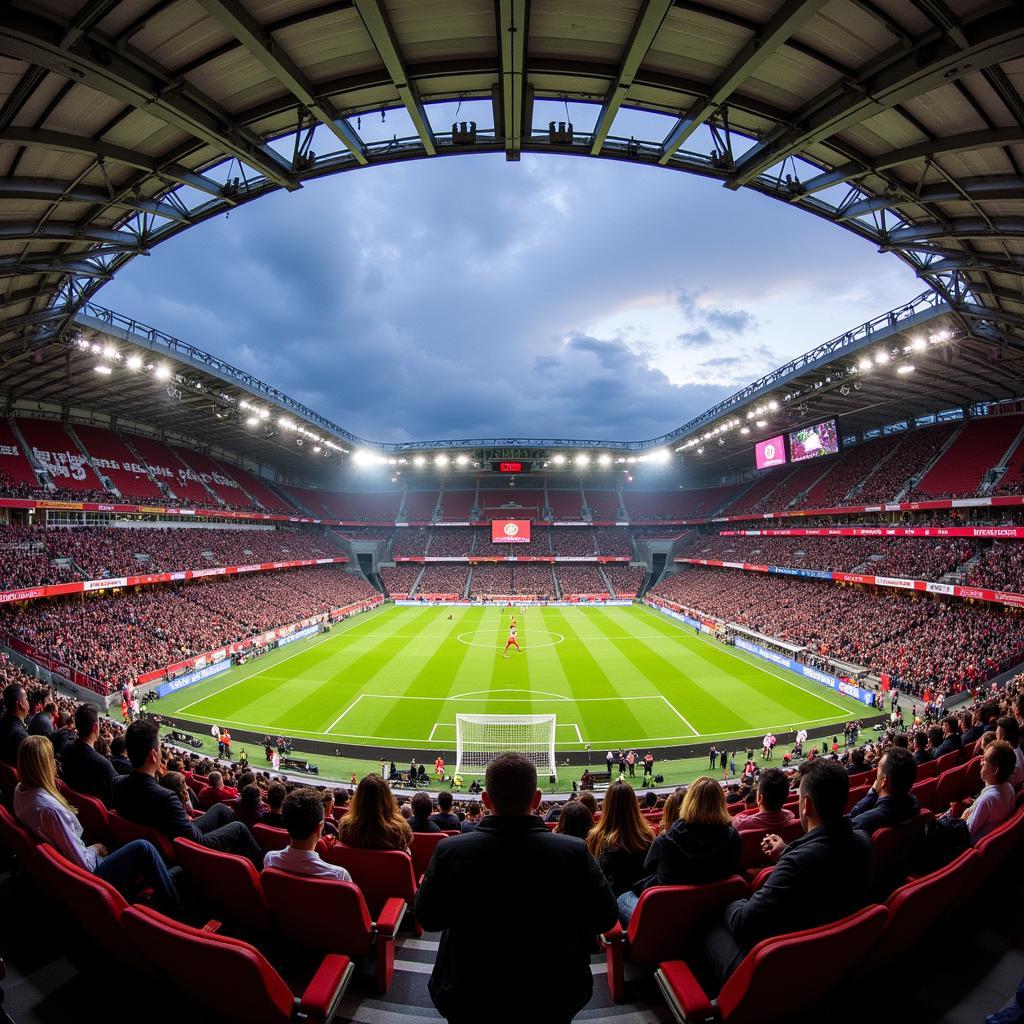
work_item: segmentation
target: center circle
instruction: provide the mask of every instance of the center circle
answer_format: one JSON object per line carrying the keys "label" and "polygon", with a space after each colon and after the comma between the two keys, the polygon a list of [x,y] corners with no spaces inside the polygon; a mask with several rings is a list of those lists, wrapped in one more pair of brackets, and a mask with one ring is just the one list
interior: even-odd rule
{"label": "center circle", "polygon": [[[493,645],[485,642],[463,639],[466,637],[471,637],[477,634],[467,631],[457,635],[455,639],[467,646],[473,646],[497,650],[503,646],[500,641]],[[547,632],[548,637],[558,637],[548,642],[529,643],[529,649],[537,648],[551,647],[564,642],[566,638],[563,634],[555,632]]]}

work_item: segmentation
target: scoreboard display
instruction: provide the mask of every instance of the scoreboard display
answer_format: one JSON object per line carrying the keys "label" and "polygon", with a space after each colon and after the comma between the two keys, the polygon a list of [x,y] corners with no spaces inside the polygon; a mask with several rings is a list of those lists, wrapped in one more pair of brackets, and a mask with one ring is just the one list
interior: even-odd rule
{"label": "scoreboard display", "polygon": [[492,471],[505,474],[518,474],[526,471],[526,465],[520,461],[496,461],[492,463]]}

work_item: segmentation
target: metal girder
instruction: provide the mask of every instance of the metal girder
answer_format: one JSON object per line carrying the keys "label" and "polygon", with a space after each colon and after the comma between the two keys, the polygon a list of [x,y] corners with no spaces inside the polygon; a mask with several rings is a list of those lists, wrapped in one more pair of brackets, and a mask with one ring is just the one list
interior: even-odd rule
{"label": "metal girder", "polygon": [[101,243],[110,247],[116,247],[118,251],[145,251],[142,236],[132,233],[92,226],[85,226],[75,223],[48,222],[43,224],[32,222],[0,222],[0,240],[24,239],[45,241],[86,242]]}
{"label": "metal girder", "polygon": [[411,79],[398,47],[391,22],[381,0],[354,0],[354,4],[375,48],[407,110],[428,155],[436,156],[436,144],[430,123],[416,85]]}
{"label": "metal girder", "polygon": [[108,160],[129,165],[165,179],[189,186],[209,195],[224,199],[224,186],[216,180],[173,163],[164,165],[158,159],[146,156],[133,150],[96,140],[48,130],[9,128],[0,135],[0,144],[12,143],[29,147],[34,146],[66,152],[73,152],[90,156],[98,161]]}
{"label": "metal girder", "polygon": [[13,277],[37,274],[57,274],[76,275],[110,280],[112,274],[101,267],[88,261],[55,259],[50,260],[17,259],[0,259],[0,277]]}
{"label": "metal girder", "polygon": [[526,71],[525,67],[529,30],[530,0],[495,0],[497,44],[500,64],[499,87],[501,106],[501,121],[506,159],[513,162],[520,159],[524,129],[528,136],[533,126],[524,124],[526,85]]}
{"label": "metal girder", "polygon": [[940,32],[931,32],[921,37],[910,50],[903,46],[896,47],[884,58],[863,69],[854,82],[841,81],[805,104],[793,119],[793,125],[780,127],[763,142],[754,146],[737,161],[735,172],[726,185],[735,190],[786,158],[799,154],[808,146],[826,139],[877,114],[985,67],[1019,57],[1024,40],[1024,22],[1014,4],[977,18],[963,28],[966,45],[960,46]]}
{"label": "metal girder", "polygon": [[209,16],[233,34],[252,57],[256,60],[301,103],[322,124],[349,150],[360,164],[367,165],[366,147],[361,138],[326,96],[320,96],[311,82],[282,48],[245,8],[238,0],[198,0]]}
{"label": "metal girder", "polygon": [[995,217],[988,222],[980,218],[965,218],[953,218],[946,223],[931,221],[917,223],[890,231],[883,235],[883,246],[889,249],[898,248],[904,243],[923,241],[934,238],[991,238],[1024,236],[1024,217]]}
{"label": "metal girder", "polygon": [[1024,327],[1024,314],[1016,314],[968,303],[963,303],[958,308],[963,314],[974,319],[990,320],[1017,327]]}
{"label": "metal girder", "polygon": [[919,159],[933,158],[945,154],[984,148],[1024,143],[1024,128],[1001,128],[989,130],[970,132],[915,144],[897,149],[873,158],[868,162],[849,162],[800,184],[799,191],[792,196],[795,201],[803,197],[825,189]]}
{"label": "metal girder", "polygon": [[40,66],[136,108],[244,163],[282,187],[293,190],[301,187],[289,163],[254,133],[232,126],[232,117],[184,81],[176,78],[149,60],[93,32],[76,33],[67,44],[64,27],[42,15],[26,9],[0,6],[0,48],[5,54]]}
{"label": "metal girder", "polygon": [[1003,200],[1024,198],[1024,178],[1012,175],[972,178],[959,180],[955,186],[946,183],[922,187],[916,194],[910,186],[891,195],[876,196],[856,201],[845,207],[835,219],[840,223],[887,209],[942,202],[962,201],[965,197],[975,200]]}
{"label": "metal girder", "polygon": [[706,96],[698,97],[665,138],[658,163],[665,164],[682,144],[748,79],[796,32],[824,6],[826,0],[787,0],[779,10],[744,46],[710,87]]}
{"label": "metal girder", "polygon": [[928,277],[958,271],[964,273],[994,273],[1024,276],[1024,259],[1016,260],[989,255],[963,253],[957,258],[949,257],[926,264],[916,268],[917,276]]}
{"label": "metal girder", "polygon": [[181,223],[191,223],[191,218],[183,211],[172,204],[127,194],[110,195],[102,189],[79,185],[72,186],[60,181],[49,179],[15,178],[0,179],[0,199],[33,200],[52,202],[65,202],[114,206],[159,216]]}
{"label": "metal girder", "polygon": [[668,12],[673,4],[673,0],[644,0],[615,78],[610,85],[593,130],[590,152],[594,157],[599,154],[616,116],[633,82],[634,77],[642,64]]}

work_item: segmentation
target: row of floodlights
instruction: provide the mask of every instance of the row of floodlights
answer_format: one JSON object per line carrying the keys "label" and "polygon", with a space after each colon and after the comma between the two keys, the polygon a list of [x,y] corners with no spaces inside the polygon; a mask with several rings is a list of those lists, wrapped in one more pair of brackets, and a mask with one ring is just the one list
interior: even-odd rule
{"label": "row of floodlights", "polygon": [[[390,457],[364,449],[356,452],[353,457],[355,464],[365,466],[378,465],[403,466],[411,465],[421,470],[429,464],[444,470],[452,465],[461,468],[479,468],[481,464],[463,452],[453,456],[441,452],[430,459],[422,454],[411,457]],[[571,464],[581,468],[588,468],[592,462],[602,467],[608,467],[614,464],[629,465],[640,463],[666,464],[671,460],[671,453],[666,449],[659,449],[652,452],[636,456],[624,456],[614,457],[607,452],[592,457],[589,453],[581,452],[572,456],[558,452],[542,462],[543,467],[555,466],[562,467]]]}

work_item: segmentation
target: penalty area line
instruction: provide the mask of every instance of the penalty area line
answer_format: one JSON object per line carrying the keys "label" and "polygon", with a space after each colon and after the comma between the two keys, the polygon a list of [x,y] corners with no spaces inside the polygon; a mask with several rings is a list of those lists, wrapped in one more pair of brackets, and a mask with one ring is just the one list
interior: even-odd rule
{"label": "penalty area line", "polygon": [[691,723],[686,719],[664,695],[660,695],[662,699],[673,713],[689,728],[694,737],[700,736],[699,731],[695,729]]}
{"label": "penalty area line", "polygon": [[330,734],[331,730],[362,700],[365,694],[361,694],[335,719],[327,729],[325,734]]}

